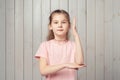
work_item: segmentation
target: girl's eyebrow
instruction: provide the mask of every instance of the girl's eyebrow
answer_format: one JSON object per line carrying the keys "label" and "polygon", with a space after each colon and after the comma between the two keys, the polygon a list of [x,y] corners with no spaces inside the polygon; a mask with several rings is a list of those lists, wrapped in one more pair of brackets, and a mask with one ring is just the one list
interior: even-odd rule
{"label": "girl's eyebrow", "polygon": [[69,21],[65,19],[65,20],[62,21]]}
{"label": "girl's eyebrow", "polygon": [[57,20],[52,20],[55,21],[59,21]]}
{"label": "girl's eyebrow", "polygon": [[[65,19],[66,20],[61,20],[64,21],[69,21]],[[55,21],[60,21],[58,20],[52,20]]]}

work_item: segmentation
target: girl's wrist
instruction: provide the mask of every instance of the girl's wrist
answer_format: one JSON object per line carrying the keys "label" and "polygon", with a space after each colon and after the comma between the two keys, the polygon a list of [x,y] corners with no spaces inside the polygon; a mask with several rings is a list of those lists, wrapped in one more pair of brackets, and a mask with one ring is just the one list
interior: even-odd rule
{"label": "girl's wrist", "polygon": [[78,35],[74,35],[74,39],[77,40],[79,39],[79,35],[77,34]]}
{"label": "girl's wrist", "polygon": [[75,37],[78,37],[79,36],[78,32],[76,32],[72,35]]}
{"label": "girl's wrist", "polygon": [[68,68],[68,63],[65,63],[64,66],[64,68]]}
{"label": "girl's wrist", "polygon": [[63,68],[67,68],[67,63],[66,63],[62,65],[65,67]]}

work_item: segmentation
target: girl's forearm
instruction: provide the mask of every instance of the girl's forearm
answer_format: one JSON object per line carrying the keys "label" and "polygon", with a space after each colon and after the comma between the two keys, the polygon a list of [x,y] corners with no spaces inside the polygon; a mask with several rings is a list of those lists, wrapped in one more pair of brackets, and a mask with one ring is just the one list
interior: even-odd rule
{"label": "girl's forearm", "polygon": [[76,49],[75,58],[75,62],[78,64],[84,64],[83,52],[80,40],[79,35],[76,35],[75,38],[75,43]]}
{"label": "girl's forearm", "polygon": [[46,75],[48,75],[56,72],[64,68],[65,68],[65,64],[60,64],[56,65],[49,65],[45,66],[40,70],[41,74],[45,76]]}

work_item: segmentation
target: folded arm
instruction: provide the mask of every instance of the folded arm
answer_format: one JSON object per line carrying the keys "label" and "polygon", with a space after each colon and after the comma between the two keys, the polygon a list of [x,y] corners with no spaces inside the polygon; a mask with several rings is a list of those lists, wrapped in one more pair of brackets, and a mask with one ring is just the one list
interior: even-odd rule
{"label": "folded arm", "polygon": [[41,75],[45,76],[51,74],[52,74],[62,69],[66,68],[73,69],[77,69],[85,66],[83,65],[79,65],[75,63],[66,63],[62,64],[50,65],[47,64],[46,58],[42,58],[42,56],[39,60],[39,64],[40,70]]}

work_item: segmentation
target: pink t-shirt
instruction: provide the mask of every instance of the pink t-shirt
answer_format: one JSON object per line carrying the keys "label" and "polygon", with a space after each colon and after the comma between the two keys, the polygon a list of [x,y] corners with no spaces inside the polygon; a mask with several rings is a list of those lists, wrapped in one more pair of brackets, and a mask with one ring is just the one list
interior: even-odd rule
{"label": "pink t-shirt", "polygon": [[[73,63],[74,61],[75,47],[75,43],[71,41],[61,42],[59,42],[53,39],[53,40],[46,41],[41,43],[41,44],[35,56],[37,58],[43,57],[47,59],[48,66],[49,65],[53,65],[67,63]],[[46,80],[75,80],[76,72],[76,70],[72,69],[65,68],[55,73],[51,74],[47,76],[46,75]]]}

